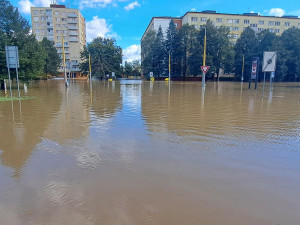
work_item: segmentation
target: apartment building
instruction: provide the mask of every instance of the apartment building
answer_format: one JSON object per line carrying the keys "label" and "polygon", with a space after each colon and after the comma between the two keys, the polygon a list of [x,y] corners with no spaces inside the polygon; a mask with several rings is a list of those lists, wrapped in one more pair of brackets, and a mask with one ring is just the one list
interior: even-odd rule
{"label": "apartment building", "polygon": [[163,32],[164,36],[166,36],[166,32],[169,26],[170,21],[173,19],[174,22],[177,29],[180,29],[182,25],[182,20],[181,18],[173,17],[153,17],[150,22],[142,38],[143,39],[145,34],[149,31],[152,30],[158,31],[159,27],[161,27]]}
{"label": "apartment building", "polygon": [[[63,58],[62,53],[62,36],[64,40],[65,57],[66,61],[67,72],[71,72],[77,76],[80,74],[79,64],[81,61],[80,57],[80,53],[83,49],[86,44],[86,35],[85,20],[80,11],[76,9],[72,9],[68,8],[64,5],[51,4],[50,7],[31,7],[31,11],[32,31],[36,36],[37,40],[40,41],[45,37],[49,40],[52,41],[57,50],[58,54],[60,55],[61,59]],[[59,72],[63,73],[63,65],[62,63],[60,69],[59,67]]]}
{"label": "apartment building", "polygon": [[257,32],[267,29],[272,32],[278,35],[282,34],[287,28],[293,27],[300,28],[300,19],[296,16],[284,16],[280,17],[268,16],[262,16],[257,13],[230,14],[218,13],[215,11],[210,10],[206,10],[201,12],[188,12],[184,14],[181,18],[163,17],[153,17],[148,26],[142,38],[142,41],[147,32],[152,29],[157,31],[160,25],[165,33],[167,29],[166,23],[172,19],[176,20],[178,24],[185,24],[194,25],[197,30],[202,26],[206,24],[207,20],[211,20],[216,27],[225,26],[229,27],[232,42],[236,42],[245,28],[250,26],[254,30]]}

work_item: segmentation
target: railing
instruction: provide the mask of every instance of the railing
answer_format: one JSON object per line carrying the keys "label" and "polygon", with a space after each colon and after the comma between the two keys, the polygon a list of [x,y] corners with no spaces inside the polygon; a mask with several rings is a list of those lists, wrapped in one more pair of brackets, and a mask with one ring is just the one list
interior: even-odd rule
{"label": "railing", "polygon": [[68,13],[68,17],[73,18],[77,18],[77,14],[73,13]]}
{"label": "railing", "polygon": [[77,20],[74,20],[70,19],[69,18],[68,23],[73,24],[77,24],[78,23]]}
{"label": "railing", "polygon": [[69,31],[69,35],[73,36],[77,36],[78,34],[78,32],[71,31],[70,33]]}
{"label": "railing", "polygon": [[78,40],[78,38],[72,37],[70,37],[69,40],[71,42],[77,42]]}
{"label": "railing", "polygon": [[69,25],[68,28],[69,29],[77,30],[79,28],[77,26],[73,25]]}

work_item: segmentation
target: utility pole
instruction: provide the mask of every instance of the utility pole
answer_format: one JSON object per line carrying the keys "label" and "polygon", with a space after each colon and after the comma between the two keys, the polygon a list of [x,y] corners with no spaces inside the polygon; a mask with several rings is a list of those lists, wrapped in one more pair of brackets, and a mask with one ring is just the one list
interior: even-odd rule
{"label": "utility pole", "polygon": [[63,32],[62,35],[62,46],[63,60],[64,75],[65,86],[68,87],[67,74],[66,69],[65,56],[64,43]]}
{"label": "utility pole", "polygon": [[169,83],[171,80],[171,55],[169,50]]}
{"label": "utility pole", "polygon": [[[206,27],[203,27],[205,31],[204,40],[204,45],[203,60],[203,66],[206,66],[206,38],[207,40],[206,31]],[[202,76],[202,87],[205,87],[205,74],[203,71]]]}
{"label": "utility pole", "polygon": [[91,82],[92,77],[91,76],[91,57],[89,52],[89,78]]}
{"label": "utility pole", "polygon": [[245,58],[243,54],[243,58],[242,71],[242,76],[241,80],[243,83],[244,79],[244,62]]}

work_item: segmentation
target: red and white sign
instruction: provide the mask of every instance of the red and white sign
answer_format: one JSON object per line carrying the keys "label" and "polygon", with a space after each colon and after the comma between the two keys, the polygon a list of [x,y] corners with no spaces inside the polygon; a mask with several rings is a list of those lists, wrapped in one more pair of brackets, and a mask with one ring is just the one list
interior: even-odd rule
{"label": "red and white sign", "polygon": [[201,69],[205,75],[207,73],[210,67],[211,66],[201,66]]}

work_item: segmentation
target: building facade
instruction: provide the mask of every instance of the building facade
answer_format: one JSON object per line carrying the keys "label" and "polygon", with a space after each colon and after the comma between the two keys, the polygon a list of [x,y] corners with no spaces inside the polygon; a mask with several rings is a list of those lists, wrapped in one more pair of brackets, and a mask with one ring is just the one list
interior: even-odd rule
{"label": "building facade", "polygon": [[[61,59],[63,58],[62,43],[62,38],[63,36],[64,43],[65,55],[67,72],[77,75],[80,73],[79,64],[81,61],[80,57],[80,53],[83,49],[86,44],[86,33],[85,20],[79,10],[75,9],[66,8],[66,6],[64,5],[51,4],[50,7],[31,7],[31,11],[32,31],[36,36],[37,40],[40,41],[45,37],[49,40],[53,42]],[[63,65],[62,63],[60,69],[59,67],[59,72],[63,73]]]}
{"label": "building facade", "polygon": [[280,17],[268,16],[262,16],[257,13],[231,14],[225,14],[210,10],[206,10],[201,12],[187,12],[181,18],[175,17],[153,17],[150,22],[142,38],[142,41],[148,31],[153,30],[158,31],[160,25],[164,33],[165,33],[172,18],[174,21],[175,25],[177,24],[179,28],[185,24],[193,25],[197,29],[206,24],[207,20],[211,20],[213,24],[217,27],[224,26],[229,27],[232,42],[236,42],[245,28],[250,26],[254,30],[257,32],[267,29],[272,32],[278,35],[282,34],[287,28],[293,27],[300,28],[300,19],[296,16],[284,16]]}
{"label": "building facade", "polygon": [[218,13],[215,11],[207,10],[200,12],[187,12],[182,18],[182,24],[186,24],[193,25],[197,28],[199,28],[204,25],[205,25],[207,20],[211,20],[213,24],[217,27],[224,26],[229,27],[232,40],[234,43],[238,39],[246,27],[250,27],[257,32],[262,31],[266,29],[280,36],[287,28],[293,27],[300,28],[300,19],[296,16],[284,16],[280,17],[268,16],[262,16],[257,13],[231,14]]}

